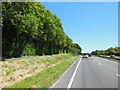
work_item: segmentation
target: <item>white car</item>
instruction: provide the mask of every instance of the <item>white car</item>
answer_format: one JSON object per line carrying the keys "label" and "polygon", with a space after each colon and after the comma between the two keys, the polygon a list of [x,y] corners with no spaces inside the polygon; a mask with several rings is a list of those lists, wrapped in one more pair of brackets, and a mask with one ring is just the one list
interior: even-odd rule
{"label": "white car", "polygon": [[110,55],[110,58],[115,58],[115,55]]}
{"label": "white car", "polygon": [[83,57],[81,58],[88,58],[88,55],[86,54],[81,56]]}

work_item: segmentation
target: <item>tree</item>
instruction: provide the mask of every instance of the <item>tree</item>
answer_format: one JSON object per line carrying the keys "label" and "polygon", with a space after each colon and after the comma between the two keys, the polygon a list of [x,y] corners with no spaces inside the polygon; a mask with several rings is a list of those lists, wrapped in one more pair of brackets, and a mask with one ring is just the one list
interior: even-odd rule
{"label": "tree", "polygon": [[[63,53],[74,52],[76,52],[75,51],[79,53],[81,52],[81,48],[76,44],[73,45],[72,40],[69,36],[65,34],[60,19],[49,10],[46,9],[45,6],[38,2],[3,2],[2,5],[2,19],[3,25],[2,27],[3,31],[2,35],[3,35],[2,43],[3,49],[3,56],[4,58],[15,57],[25,56],[38,55],[44,55],[42,54],[48,55],[57,54],[63,52]],[[72,51],[71,48],[74,48],[74,50]]]}
{"label": "tree", "polygon": [[81,50],[82,50],[80,46],[76,43],[72,43],[71,52],[79,54],[81,54]]}
{"label": "tree", "polygon": [[92,54],[95,55],[99,54],[104,55],[113,55],[120,56],[120,47],[111,48],[113,47],[109,48],[106,50],[101,50],[97,51],[99,50],[93,51],[92,50]]}

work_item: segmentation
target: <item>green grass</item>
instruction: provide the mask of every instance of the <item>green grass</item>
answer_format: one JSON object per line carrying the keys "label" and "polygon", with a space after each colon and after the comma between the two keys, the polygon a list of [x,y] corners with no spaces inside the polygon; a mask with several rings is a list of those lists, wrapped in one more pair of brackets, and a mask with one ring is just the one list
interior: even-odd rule
{"label": "green grass", "polygon": [[120,56],[116,56],[119,57],[120,59]]}
{"label": "green grass", "polygon": [[80,56],[75,56],[73,57],[68,59],[63,62],[61,62],[61,63],[54,66],[46,69],[34,76],[29,77],[21,81],[16,83],[13,85],[6,87],[7,88],[48,88],[62,75],[74,61],[78,59],[77,58]]}

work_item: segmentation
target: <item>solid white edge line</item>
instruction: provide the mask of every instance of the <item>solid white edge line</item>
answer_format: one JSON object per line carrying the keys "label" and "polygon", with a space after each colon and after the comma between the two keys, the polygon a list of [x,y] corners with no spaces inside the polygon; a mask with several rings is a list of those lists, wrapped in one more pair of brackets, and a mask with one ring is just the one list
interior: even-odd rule
{"label": "solid white edge line", "polygon": [[76,60],[64,73],[52,86],[49,88],[54,88],[54,87],[59,81],[70,69],[76,62]]}
{"label": "solid white edge line", "polygon": [[78,69],[78,67],[81,61],[81,57],[80,59],[74,72],[71,79],[70,80],[69,84],[68,84],[67,88],[71,88],[74,78]]}

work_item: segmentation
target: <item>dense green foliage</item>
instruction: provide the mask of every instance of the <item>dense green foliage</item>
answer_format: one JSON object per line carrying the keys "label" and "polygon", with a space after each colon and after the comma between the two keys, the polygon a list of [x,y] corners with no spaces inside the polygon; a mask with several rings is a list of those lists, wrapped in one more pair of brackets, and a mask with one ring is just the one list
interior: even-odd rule
{"label": "dense green foliage", "polygon": [[72,47],[71,47],[70,51],[74,53],[81,54],[81,50],[82,50],[80,46],[76,43],[72,43]]}
{"label": "dense green foliage", "polygon": [[106,50],[100,50],[92,51],[92,54],[95,55],[99,54],[104,55],[113,55],[120,56],[120,47],[111,48],[113,47],[110,48]]}
{"label": "dense green foliage", "polygon": [[2,24],[2,2],[0,2],[0,30],[1,32]]}
{"label": "dense green foliage", "polygon": [[81,52],[81,49],[79,45],[77,45],[77,47],[73,45],[72,40],[72,39],[67,36],[64,32],[63,27],[62,29],[62,24],[60,21],[60,19],[49,10],[46,9],[43,5],[38,2],[3,2],[2,5],[2,12],[3,24],[2,28],[3,32],[2,33],[3,37],[2,42],[3,49],[2,52],[3,58],[16,57],[26,56],[37,55],[48,55],[61,53],[72,52]]}
{"label": "dense green foliage", "polygon": [[0,1],[0,59],[2,59],[2,3]]}

